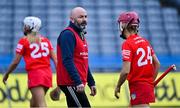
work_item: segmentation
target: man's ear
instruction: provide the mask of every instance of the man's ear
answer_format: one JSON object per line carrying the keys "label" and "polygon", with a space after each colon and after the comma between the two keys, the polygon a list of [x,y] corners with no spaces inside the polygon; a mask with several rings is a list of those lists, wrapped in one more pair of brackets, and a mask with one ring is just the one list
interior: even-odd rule
{"label": "man's ear", "polygon": [[70,20],[73,24],[74,22],[74,18],[72,17],[70,17]]}

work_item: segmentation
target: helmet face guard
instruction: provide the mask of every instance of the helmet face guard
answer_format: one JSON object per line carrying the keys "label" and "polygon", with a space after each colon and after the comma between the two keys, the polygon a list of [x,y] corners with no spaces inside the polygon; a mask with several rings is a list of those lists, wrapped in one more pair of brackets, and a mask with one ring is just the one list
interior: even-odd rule
{"label": "helmet face guard", "polygon": [[124,29],[126,25],[123,25],[122,22],[119,22],[118,25],[118,29],[120,32],[120,36],[122,39],[126,39],[126,36],[124,34]]}
{"label": "helmet face guard", "polygon": [[125,26],[124,28],[125,24],[124,26],[122,22],[118,22],[118,29],[120,32],[120,38],[125,39],[126,39],[126,36],[124,34],[124,30]]}
{"label": "helmet face guard", "polygon": [[118,30],[120,30],[122,32],[124,28],[123,25],[123,23],[122,22],[118,22]]}

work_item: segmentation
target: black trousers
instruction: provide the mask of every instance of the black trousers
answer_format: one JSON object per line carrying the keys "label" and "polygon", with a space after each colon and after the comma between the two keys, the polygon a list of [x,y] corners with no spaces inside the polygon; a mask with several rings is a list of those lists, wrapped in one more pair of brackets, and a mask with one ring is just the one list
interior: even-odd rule
{"label": "black trousers", "polygon": [[74,86],[59,86],[61,90],[65,93],[66,97],[67,105],[69,107],[76,107],[80,108],[85,107],[91,107],[87,97],[85,93],[85,92],[80,93],[76,92],[76,87]]}

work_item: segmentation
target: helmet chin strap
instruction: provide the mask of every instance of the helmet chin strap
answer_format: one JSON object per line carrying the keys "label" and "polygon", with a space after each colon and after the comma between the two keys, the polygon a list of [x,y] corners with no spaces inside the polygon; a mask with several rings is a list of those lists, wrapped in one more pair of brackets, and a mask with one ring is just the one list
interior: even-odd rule
{"label": "helmet chin strap", "polygon": [[120,35],[120,38],[125,39],[127,39],[125,35],[124,34],[124,29]]}
{"label": "helmet chin strap", "polygon": [[122,23],[119,23],[119,30],[122,31],[120,35],[120,38],[125,39],[127,39],[125,35],[124,34],[124,28],[122,27]]}
{"label": "helmet chin strap", "polygon": [[24,34],[26,37],[28,33],[31,33],[34,28],[33,26],[32,28],[24,32]]}

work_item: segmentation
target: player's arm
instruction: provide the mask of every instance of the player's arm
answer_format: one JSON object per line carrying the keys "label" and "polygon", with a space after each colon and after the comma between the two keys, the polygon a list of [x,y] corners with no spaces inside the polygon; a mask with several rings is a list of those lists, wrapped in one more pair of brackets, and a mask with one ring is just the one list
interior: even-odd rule
{"label": "player's arm", "polygon": [[6,73],[4,74],[3,79],[3,83],[5,84],[8,78],[9,74],[13,72],[14,68],[15,70],[18,65],[22,57],[22,55],[21,55],[17,53],[16,53],[15,57],[9,67]]}
{"label": "player's arm", "polygon": [[88,74],[87,78],[88,86],[90,87],[91,91],[90,95],[93,96],[95,96],[97,92],[94,79],[92,75],[89,67],[88,68]]}
{"label": "player's arm", "polygon": [[128,61],[124,61],[123,64],[122,69],[120,73],[121,73],[120,76],[119,81],[118,79],[117,87],[121,87],[122,85],[125,81],[129,72],[130,72],[130,67],[131,63]]}
{"label": "player's arm", "polygon": [[53,60],[56,70],[57,68],[57,57],[53,49],[51,51],[50,49],[50,53],[51,59]]}
{"label": "player's arm", "polygon": [[128,75],[130,71],[132,58],[132,52],[131,54],[132,48],[127,42],[126,40],[122,45],[122,57],[123,61],[122,68],[121,70],[119,79],[114,92],[114,96],[118,99],[119,97],[118,93],[120,93],[120,90],[122,85],[125,81],[126,80]]}
{"label": "player's arm", "polygon": [[127,61],[124,61],[123,63],[122,70],[121,70],[119,79],[115,89],[115,94],[114,94],[116,98],[119,98],[118,93],[120,93],[120,90],[122,85],[125,81],[128,75],[128,74],[130,71],[131,62]]}
{"label": "player's arm", "polygon": [[89,66],[88,68],[88,74],[87,79],[88,85],[89,87],[94,86],[95,86],[95,82],[90,70]]}
{"label": "player's arm", "polygon": [[[61,89],[57,86],[57,87],[50,92],[50,98],[54,101],[58,101],[60,98]],[[57,68],[57,56],[54,51],[53,48],[50,50],[50,56],[54,63],[56,70]]]}
{"label": "player's arm", "polygon": [[54,53],[54,49],[52,45],[51,40],[50,42],[47,38],[47,41],[49,45],[50,55],[51,60],[52,59],[56,69],[57,69],[57,56],[55,52]]}
{"label": "player's arm", "polygon": [[154,67],[155,71],[154,80],[155,80],[158,74],[158,71],[160,67],[160,63],[156,55],[154,54],[152,57]]}

